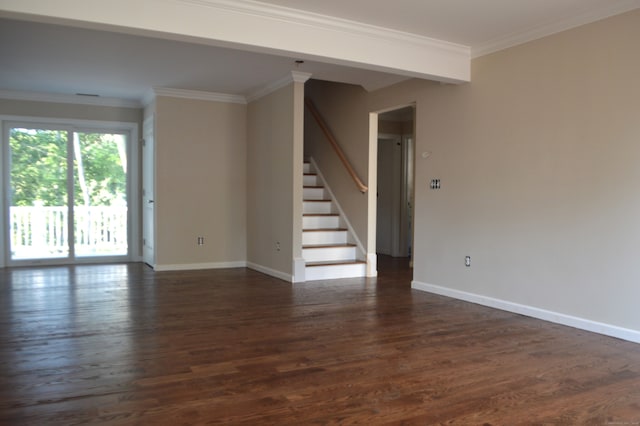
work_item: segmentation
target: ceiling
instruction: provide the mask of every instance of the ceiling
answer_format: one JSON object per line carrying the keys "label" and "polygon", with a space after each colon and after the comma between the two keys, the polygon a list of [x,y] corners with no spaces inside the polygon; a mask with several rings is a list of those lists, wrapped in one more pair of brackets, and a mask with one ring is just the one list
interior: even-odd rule
{"label": "ceiling", "polygon": [[142,99],[151,87],[163,87],[242,95],[247,95],[281,78],[293,69],[314,74],[314,78],[370,86],[383,86],[403,80],[406,77],[310,61],[299,64],[295,63],[296,58],[257,53],[193,43],[32,22],[0,19],[0,57],[3,63],[0,69],[0,89],[65,94],[83,93],[123,99]]}
{"label": "ceiling", "polygon": [[[407,77],[394,74],[308,60],[301,64],[295,64],[296,57],[252,52],[183,41],[2,18],[0,22],[0,90],[36,92],[71,95],[82,93],[129,100],[140,100],[155,86],[247,96],[294,70],[311,73],[313,78],[361,85],[369,91],[401,81]],[[469,46],[474,57],[581,24],[640,7],[640,0],[397,0],[393,2],[377,0],[263,0],[264,3],[395,30]]]}
{"label": "ceiling", "polygon": [[493,44],[518,35],[563,23],[587,15],[601,16],[609,14],[618,7],[622,10],[639,6],[638,1],[612,0],[398,0],[394,1],[376,0],[261,0],[265,3],[301,9],[325,15],[338,17],[469,46],[474,50],[483,50]]}

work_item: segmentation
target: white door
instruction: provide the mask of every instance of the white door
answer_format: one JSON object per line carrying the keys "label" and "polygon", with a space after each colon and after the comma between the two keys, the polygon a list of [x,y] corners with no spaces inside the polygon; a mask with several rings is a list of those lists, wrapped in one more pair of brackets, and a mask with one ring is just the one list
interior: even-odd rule
{"label": "white door", "polygon": [[154,115],[145,119],[143,125],[143,174],[143,195],[142,199],[143,205],[143,261],[153,267],[155,266],[155,252],[154,248],[155,230],[154,188],[155,166],[154,143]]}

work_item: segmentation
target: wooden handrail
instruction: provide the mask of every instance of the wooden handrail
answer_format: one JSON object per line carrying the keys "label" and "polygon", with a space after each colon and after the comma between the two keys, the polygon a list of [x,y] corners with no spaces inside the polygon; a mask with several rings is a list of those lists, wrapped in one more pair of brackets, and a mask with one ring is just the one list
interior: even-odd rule
{"label": "wooden handrail", "polygon": [[305,104],[328,140],[345,167],[347,171],[360,191],[365,194],[368,190],[368,187],[361,181],[332,134],[326,123],[313,103],[309,98],[305,98]]}

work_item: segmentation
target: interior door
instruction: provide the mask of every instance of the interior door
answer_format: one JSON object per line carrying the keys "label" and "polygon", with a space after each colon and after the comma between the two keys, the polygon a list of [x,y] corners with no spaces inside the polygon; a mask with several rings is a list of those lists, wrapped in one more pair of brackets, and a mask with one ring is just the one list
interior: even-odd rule
{"label": "interior door", "polygon": [[154,246],[155,236],[155,207],[154,190],[155,166],[154,117],[150,116],[144,120],[143,127],[143,159],[142,163],[143,171],[143,235],[143,258],[144,262],[153,267],[155,266],[155,250]]}
{"label": "interior door", "polygon": [[378,254],[393,255],[393,216],[394,176],[394,163],[395,140],[391,139],[378,139],[377,202],[377,219],[376,242],[376,250]]}

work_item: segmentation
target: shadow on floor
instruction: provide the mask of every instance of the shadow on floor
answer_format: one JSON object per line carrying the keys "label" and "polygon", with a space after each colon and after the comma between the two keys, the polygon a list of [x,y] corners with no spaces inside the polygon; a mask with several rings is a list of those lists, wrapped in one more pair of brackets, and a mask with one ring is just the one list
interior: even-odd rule
{"label": "shadow on floor", "polygon": [[377,254],[377,269],[379,274],[412,274],[412,268],[410,265],[411,257],[390,257],[392,256]]}

